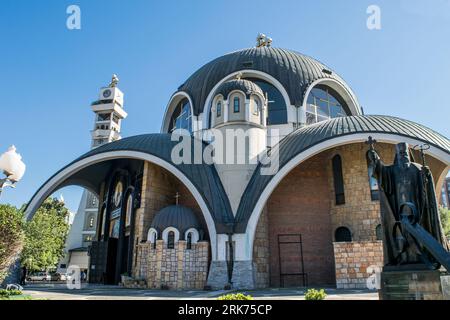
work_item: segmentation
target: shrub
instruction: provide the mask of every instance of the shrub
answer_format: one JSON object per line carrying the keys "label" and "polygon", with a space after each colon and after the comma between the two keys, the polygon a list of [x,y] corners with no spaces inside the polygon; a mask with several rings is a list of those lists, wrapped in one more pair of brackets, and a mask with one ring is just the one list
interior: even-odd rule
{"label": "shrub", "polygon": [[223,295],[218,297],[217,300],[253,300],[253,297],[250,295],[246,295],[242,293],[238,293],[234,294],[229,294]]}
{"label": "shrub", "polygon": [[309,289],[306,293],[305,295],[305,299],[308,300],[323,300],[326,298],[327,294],[325,293],[324,289],[319,290],[313,289]]}
{"label": "shrub", "polygon": [[2,297],[6,297],[13,296],[22,295],[22,291],[18,290],[12,290],[0,289],[0,296]]}

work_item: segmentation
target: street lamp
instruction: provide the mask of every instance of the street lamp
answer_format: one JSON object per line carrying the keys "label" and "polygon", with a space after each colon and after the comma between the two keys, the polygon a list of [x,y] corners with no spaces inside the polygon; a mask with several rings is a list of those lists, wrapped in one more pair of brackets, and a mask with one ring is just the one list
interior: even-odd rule
{"label": "street lamp", "polygon": [[26,167],[24,163],[22,162],[22,158],[20,154],[16,153],[16,149],[15,146],[10,146],[7,151],[0,156],[0,172],[3,172],[6,177],[0,180],[0,195],[4,187],[15,187],[15,185],[23,176],[25,172]]}

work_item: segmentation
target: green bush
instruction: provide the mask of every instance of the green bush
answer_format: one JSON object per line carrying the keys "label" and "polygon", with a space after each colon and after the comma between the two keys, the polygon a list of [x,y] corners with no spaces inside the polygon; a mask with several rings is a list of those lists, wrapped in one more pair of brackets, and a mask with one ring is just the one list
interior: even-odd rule
{"label": "green bush", "polygon": [[319,290],[313,289],[309,289],[306,293],[305,295],[305,299],[308,300],[323,300],[326,298],[327,294],[325,293],[324,289]]}
{"label": "green bush", "polygon": [[12,290],[0,289],[0,296],[2,297],[6,297],[13,296],[22,295],[22,291],[18,290]]}
{"label": "green bush", "polygon": [[242,293],[238,293],[234,294],[229,294],[223,295],[218,297],[217,300],[253,300],[253,297],[250,295],[246,295]]}

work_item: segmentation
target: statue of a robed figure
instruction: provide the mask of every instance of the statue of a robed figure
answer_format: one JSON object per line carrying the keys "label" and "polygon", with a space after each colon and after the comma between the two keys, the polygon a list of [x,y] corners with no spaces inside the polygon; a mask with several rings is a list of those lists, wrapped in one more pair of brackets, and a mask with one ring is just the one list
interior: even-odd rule
{"label": "statue of a robed figure", "polygon": [[385,165],[374,148],[375,141],[369,136],[367,156],[369,175],[376,178],[380,189],[381,212],[384,245],[385,265],[389,266],[420,267],[433,270],[437,269],[442,265],[450,272],[450,255],[448,251],[448,244],[443,233],[439,215],[433,178],[430,169],[426,164],[423,149],[421,150],[422,164],[415,163],[407,143],[400,143],[396,145],[396,153],[393,165]]}

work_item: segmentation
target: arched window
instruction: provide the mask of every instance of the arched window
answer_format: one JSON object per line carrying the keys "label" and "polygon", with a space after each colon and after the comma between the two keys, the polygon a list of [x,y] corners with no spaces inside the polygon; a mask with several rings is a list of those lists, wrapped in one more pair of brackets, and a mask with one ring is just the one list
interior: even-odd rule
{"label": "arched window", "polygon": [[376,227],[375,231],[376,233],[376,240],[381,240],[383,239],[382,228],[381,224],[378,224]]}
{"label": "arched window", "polygon": [[351,242],[352,240],[352,236],[350,230],[346,227],[338,227],[335,232],[335,241],[338,242]]}
{"label": "arched window", "polygon": [[334,183],[335,195],[335,203],[336,205],[340,205],[345,204],[345,196],[344,185],[342,169],[342,163],[341,158],[339,155],[335,155],[332,160],[333,179]]}
{"label": "arched window", "polygon": [[217,117],[221,117],[222,109],[222,103],[220,102],[218,102],[216,106],[216,115]]}
{"label": "arched window", "polygon": [[170,249],[174,249],[175,241],[175,233],[173,231],[169,231],[168,233],[167,240],[167,248]]}
{"label": "arched window", "polygon": [[253,109],[253,113],[254,115],[258,115],[259,113],[260,107],[260,103],[258,99],[259,98],[255,98],[254,100]]}
{"label": "arched window", "polygon": [[153,249],[156,249],[156,242],[157,238],[157,234],[156,232],[152,234],[152,243]]}
{"label": "arched window", "polygon": [[185,129],[192,133],[192,121],[191,106],[188,99],[185,98],[179,102],[174,111],[171,117],[171,120],[169,126],[169,133],[177,129]]}
{"label": "arched window", "polygon": [[333,118],[346,116],[345,110],[347,107],[345,103],[335,90],[323,85],[318,85],[311,90],[307,100],[306,113],[306,124],[311,124]]}
{"label": "arched window", "polygon": [[192,247],[192,234],[190,231],[187,236],[187,243],[186,247],[189,251]]}
{"label": "arched window", "polygon": [[275,86],[268,82],[264,80],[257,78],[245,78],[248,80],[252,81],[261,88],[265,95],[267,95],[267,99],[268,103],[267,108],[267,125],[287,124],[287,107],[283,96],[279,90]]}
{"label": "arched window", "polygon": [[127,227],[131,225],[131,220],[133,208],[132,209],[133,199],[131,194],[130,194],[127,199],[126,209],[125,226]]}
{"label": "arched window", "polygon": [[233,107],[234,113],[239,113],[240,111],[240,101],[239,97],[234,97],[233,102]]}

